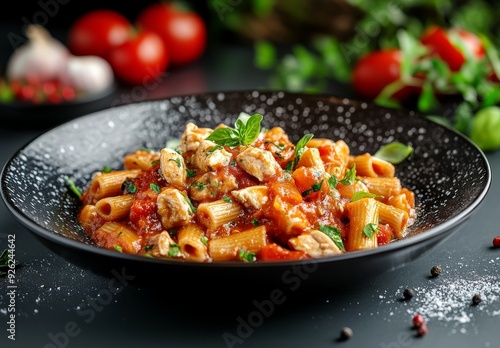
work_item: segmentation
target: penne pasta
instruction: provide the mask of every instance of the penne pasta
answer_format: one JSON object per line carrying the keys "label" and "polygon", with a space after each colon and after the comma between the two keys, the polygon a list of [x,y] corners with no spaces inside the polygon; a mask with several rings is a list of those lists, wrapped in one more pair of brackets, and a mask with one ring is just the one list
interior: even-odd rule
{"label": "penne pasta", "polygon": [[188,224],[181,229],[178,233],[178,244],[183,254],[187,259],[200,262],[207,260],[209,258],[208,251],[207,243],[205,240],[204,231],[199,225],[195,224]]}
{"label": "penne pasta", "polygon": [[127,194],[125,195],[116,196],[112,197],[106,197],[98,201],[95,205],[96,210],[97,214],[101,217],[106,221],[120,220],[127,216],[133,203],[134,198],[132,194]]}
{"label": "penne pasta", "polygon": [[224,261],[237,260],[239,256],[240,251],[252,252],[254,253],[258,251],[267,244],[267,239],[266,228],[263,226],[259,226],[245,231],[232,234],[228,236],[210,240],[208,248],[210,257],[215,261]]}
{"label": "penne pasta", "polygon": [[136,178],[142,170],[136,169],[131,170],[124,170],[114,171],[107,173],[99,172],[95,174],[93,178],[89,189],[89,193],[92,198],[92,202],[96,203],[99,200],[106,197],[116,196],[122,194],[122,185],[124,181],[128,178]]}
{"label": "penne pasta", "polygon": [[78,215],[78,221],[94,243],[104,248],[151,257],[197,262],[245,262],[330,257],[345,253],[373,248],[405,237],[417,217],[417,212],[414,192],[403,185],[393,164],[369,154],[353,155],[347,143],[340,139],[315,138],[309,133],[295,143],[291,142],[283,128],[277,127],[259,131],[262,116],[242,114],[233,128],[222,123],[214,128],[202,128],[192,123],[187,123],[178,143],[151,151],[138,150],[123,156],[123,169],[108,173],[96,172],[81,196],[82,206]]}
{"label": "penne pasta", "polygon": [[238,203],[232,202],[228,202],[224,200],[219,200],[211,202],[203,203],[199,205],[197,210],[200,215],[201,213],[200,219],[205,226],[209,229],[215,229],[223,225],[236,220],[243,212],[242,207]]}
{"label": "penne pasta", "polygon": [[364,198],[356,201],[347,203],[345,208],[349,219],[349,233],[347,238],[346,249],[348,251],[353,251],[377,247],[377,238],[376,227],[379,222],[379,206],[376,200],[372,198]]}

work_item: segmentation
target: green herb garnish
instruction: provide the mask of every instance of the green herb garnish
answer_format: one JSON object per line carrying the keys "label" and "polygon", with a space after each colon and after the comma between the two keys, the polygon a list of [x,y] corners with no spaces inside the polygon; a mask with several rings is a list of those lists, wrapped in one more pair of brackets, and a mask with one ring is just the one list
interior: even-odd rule
{"label": "green herb garnish", "polygon": [[171,159],[168,160],[171,161],[172,161],[176,163],[179,168],[181,167],[181,162],[180,158],[174,158],[176,159],[171,158]]}
{"label": "green herb garnish", "polygon": [[399,142],[392,142],[382,146],[379,150],[375,152],[374,156],[378,158],[382,159],[393,164],[397,164],[401,162],[411,155],[413,151],[412,147]]}
{"label": "green herb garnish", "polygon": [[132,179],[128,178],[122,183],[121,189],[124,195],[125,194],[133,194],[137,192],[137,187]]}
{"label": "green herb garnish", "polygon": [[188,169],[186,169],[186,174],[187,178],[191,178],[195,176],[196,174],[196,170]]}
{"label": "green herb garnish", "polygon": [[113,246],[115,250],[121,253],[123,252],[123,251],[122,247],[118,245],[115,245]]}
{"label": "green herb garnish", "polygon": [[293,171],[296,167],[303,153],[304,153],[306,144],[313,138],[313,134],[306,134],[298,141],[296,146],[295,147],[295,157],[293,163],[292,169]]}
{"label": "green herb garnish", "polygon": [[225,202],[230,203],[232,203],[233,202],[231,198],[227,196],[225,196],[222,198]]}
{"label": "green herb garnish", "polygon": [[171,246],[170,247],[168,251],[168,256],[173,257],[178,256],[180,252],[180,248],[178,244],[174,243],[169,245]]}
{"label": "green herb garnish", "polygon": [[372,238],[374,234],[378,232],[378,225],[374,223],[368,223],[363,229],[363,234],[368,238]]}
{"label": "green herb garnish", "polygon": [[263,116],[259,114],[255,114],[251,116],[242,112],[235,123],[235,128],[225,127],[216,129],[205,139],[212,141],[221,146],[226,146],[235,147],[241,145],[245,146],[254,142],[260,133],[261,127],[261,123]]}
{"label": "green herb garnish", "polygon": [[66,181],[69,187],[70,191],[74,193],[78,198],[81,198],[82,194],[82,192],[75,184],[71,179],[67,178],[66,177]]}
{"label": "green herb garnish", "polygon": [[357,191],[359,192],[355,192],[351,198],[351,202],[353,202],[359,200],[363,198],[381,198],[382,196],[373,193],[362,191]]}
{"label": "green herb garnish", "polygon": [[345,249],[341,235],[341,233],[339,229],[333,226],[327,225],[320,225],[318,229],[329,237],[335,244],[340,249],[344,251],[345,251]]}
{"label": "green herb garnish", "polygon": [[155,183],[150,183],[150,186],[151,190],[157,193],[160,193],[161,188],[160,185],[159,185]]}
{"label": "green herb garnish", "polygon": [[246,263],[251,263],[256,261],[256,254],[252,252],[247,251],[243,249],[241,249],[238,254],[239,258]]}

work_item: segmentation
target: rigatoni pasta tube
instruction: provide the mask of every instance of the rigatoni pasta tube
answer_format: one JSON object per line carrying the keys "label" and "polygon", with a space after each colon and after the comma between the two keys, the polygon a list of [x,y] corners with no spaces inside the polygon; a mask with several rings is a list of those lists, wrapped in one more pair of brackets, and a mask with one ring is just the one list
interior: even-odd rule
{"label": "rigatoni pasta tube", "polygon": [[383,197],[387,199],[392,196],[399,194],[401,190],[401,184],[399,178],[395,177],[362,177],[361,179],[364,183],[370,192]]}
{"label": "rigatoni pasta tube", "polygon": [[258,251],[267,244],[267,235],[265,226],[260,226],[241,232],[234,233],[224,237],[210,240],[208,246],[209,254],[214,261],[223,261],[236,260],[238,257],[239,250],[244,250],[248,252],[256,252]]}
{"label": "rigatoni pasta tube", "polygon": [[178,234],[178,244],[182,252],[185,256],[188,259],[201,262],[208,259],[208,251],[207,244],[203,242],[204,233],[202,228],[198,225],[194,224],[188,224],[181,229]]}
{"label": "rigatoni pasta tube", "polygon": [[141,238],[131,229],[121,223],[115,222],[107,222],[94,232],[93,238],[99,245],[105,248],[118,250],[127,253],[136,254],[140,249],[140,245]]}
{"label": "rigatoni pasta tube", "polygon": [[111,197],[106,197],[99,200],[95,205],[97,213],[105,220],[108,221],[118,220],[123,218],[127,216],[133,203],[134,195],[130,194]]}
{"label": "rigatoni pasta tube", "polygon": [[233,202],[227,202],[221,199],[211,202],[203,203],[199,204],[197,211],[201,216],[202,223],[209,229],[214,229],[237,219],[243,211],[241,206],[237,203]]}
{"label": "rigatoni pasta tube", "polygon": [[156,151],[151,151],[139,150],[135,152],[125,155],[123,160],[124,168],[128,170],[133,169],[139,169],[143,171],[150,169],[152,165],[160,159],[160,153]]}
{"label": "rigatoni pasta tube", "polygon": [[395,169],[394,165],[386,161],[376,157],[368,153],[360,155],[352,156],[349,159],[349,167],[355,164],[356,168],[356,172],[358,176],[379,177],[393,177],[395,174]]}
{"label": "rigatoni pasta tube", "polygon": [[114,171],[107,173],[100,172],[96,174],[93,178],[89,189],[92,196],[96,202],[101,199],[105,197],[116,196],[122,194],[121,188],[124,181],[128,178],[133,178],[137,177],[141,170],[137,169],[127,170]]}
{"label": "rigatoni pasta tube", "polygon": [[403,238],[408,224],[408,213],[404,210],[395,207],[390,205],[385,204],[381,202],[377,202],[379,209],[379,214],[380,222],[389,224],[389,225],[393,230],[397,238]]}
{"label": "rigatoni pasta tube", "polygon": [[105,222],[98,214],[95,205],[84,205],[80,212],[79,211],[78,220],[80,224],[85,230],[89,230],[97,228]]}
{"label": "rigatoni pasta tube", "polygon": [[345,247],[347,251],[351,251],[374,248],[378,246],[377,239],[377,233],[374,232],[370,238],[364,231],[365,227],[378,226],[379,214],[378,210],[379,206],[376,200],[372,198],[364,198],[362,199],[347,203],[345,207],[349,221],[349,230]]}

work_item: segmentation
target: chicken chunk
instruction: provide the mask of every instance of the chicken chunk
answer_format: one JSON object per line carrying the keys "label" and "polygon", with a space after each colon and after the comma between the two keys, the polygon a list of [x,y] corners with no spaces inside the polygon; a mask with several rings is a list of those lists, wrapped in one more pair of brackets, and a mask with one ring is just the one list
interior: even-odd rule
{"label": "chicken chunk", "polygon": [[215,172],[207,172],[197,179],[198,180],[193,181],[189,188],[189,192],[190,196],[193,200],[199,201],[204,200],[209,200],[220,195],[221,194],[225,194],[237,188],[238,184],[234,175],[227,175],[223,177],[218,176]]}
{"label": "chicken chunk", "polygon": [[179,149],[183,152],[192,151],[196,151],[200,145],[201,142],[211,134],[213,130],[209,128],[198,128],[195,124],[190,122],[186,125],[185,130],[181,138],[181,143],[180,141]]}
{"label": "chicken chunk", "polygon": [[194,213],[193,209],[187,197],[180,191],[174,188],[167,188],[160,192],[157,198],[157,211],[161,218],[162,226],[166,229],[187,224],[191,219],[191,218]]}
{"label": "chicken chunk", "polygon": [[193,157],[192,162],[195,166],[206,172],[208,171],[212,171],[222,166],[227,166],[231,160],[232,155],[221,146],[211,141],[203,140],[200,144]]}
{"label": "chicken chunk", "polygon": [[268,187],[263,185],[256,186],[252,186],[238,190],[231,191],[234,198],[236,200],[247,208],[260,209],[267,203],[268,199]]}
{"label": "chicken chunk", "polygon": [[275,159],[271,152],[254,147],[249,147],[246,149],[237,156],[237,161],[238,165],[251,175],[255,177],[260,181],[263,181],[276,174],[281,170],[281,168],[278,163]]}
{"label": "chicken chunk", "polygon": [[300,250],[305,252],[315,259],[317,257],[328,256],[342,253],[342,251],[333,241],[333,240],[324,233],[318,230],[312,230],[302,234],[289,240],[289,244],[296,250]]}
{"label": "chicken chunk", "polygon": [[180,189],[184,187],[186,180],[186,168],[184,160],[182,156],[174,150],[167,148],[162,148],[160,155],[160,170],[163,177],[168,183]]}
{"label": "chicken chunk", "polygon": [[159,253],[161,256],[182,257],[183,257],[182,253],[178,246],[167,231],[164,231],[159,234],[157,242],[158,244]]}

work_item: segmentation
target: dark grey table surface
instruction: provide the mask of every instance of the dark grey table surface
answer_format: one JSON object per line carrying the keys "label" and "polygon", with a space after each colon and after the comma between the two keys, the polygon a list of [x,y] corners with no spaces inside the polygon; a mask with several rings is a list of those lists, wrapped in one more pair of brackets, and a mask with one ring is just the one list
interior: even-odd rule
{"label": "dark grey table surface", "polygon": [[[227,289],[227,296],[207,297],[201,285],[198,297],[181,304],[180,297],[167,277],[159,277],[148,286],[130,283],[111,289],[115,275],[97,275],[70,263],[47,248],[13,217],[0,201],[0,250],[7,248],[9,235],[15,236],[15,258],[21,264],[16,273],[17,287],[13,306],[5,277],[0,277],[0,347],[315,347],[500,347],[500,249],[490,248],[493,237],[500,234],[500,184],[496,178],[500,169],[500,152],[487,154],[493,173],[492,186],[487,196],[474,215],[441,244],[404,267],[368,279],[360,285],[348,285],[338,288],[304,292],[283,288],[284,296],[279,303],[270,301],[270,292],[239,295],[239,289]],[[224,48],[187,68],[171,70],[154,89],[119,89],[109,103],[113,104],[209,91],[260,89],[267,84],[268,74],[253,68],[251,52],[237,48]],[[4,127],[0,115],[0,162],[2,166],[19,148],[46,129],[27,129],[21,116],[18,127]],[[417,337],[410,320],[417,313],[422,313],[426,319],[429,331],[424,337]],[[353,336],[347,341],[338,341],[340,331],[345,325],[353,329]],[[15,340],[10,339],[9,324],[11,307],[15,308]],[[401,301],[403,290],[408,287],[414,289],[416,295],[409,301]],[[433,265],[440,265],[444,271],[438,278],[428,278]],[[330,93],[340,96],[349,96],[349,90],[338,86],[331,88]],[[471,306],[473,294],[480,294],[483,300],[478,306]]]}

